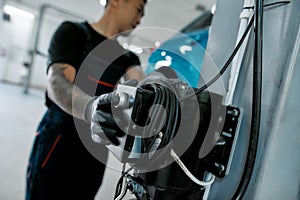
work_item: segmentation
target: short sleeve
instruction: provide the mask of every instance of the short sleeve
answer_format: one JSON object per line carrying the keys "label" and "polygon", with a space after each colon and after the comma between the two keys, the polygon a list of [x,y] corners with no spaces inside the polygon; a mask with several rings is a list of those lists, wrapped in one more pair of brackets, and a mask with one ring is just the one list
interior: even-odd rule
{"label": "short sleeve", "polygon": [[85,39],[85,36],[83,32],[77,27],[75,23],[69,22],[63,22],[57,29],[51,39],[51,40],[48,51],[47,71],[50,66],[54,63],[66,63],[71,65],[78,71],[82,61],[83,47]]}

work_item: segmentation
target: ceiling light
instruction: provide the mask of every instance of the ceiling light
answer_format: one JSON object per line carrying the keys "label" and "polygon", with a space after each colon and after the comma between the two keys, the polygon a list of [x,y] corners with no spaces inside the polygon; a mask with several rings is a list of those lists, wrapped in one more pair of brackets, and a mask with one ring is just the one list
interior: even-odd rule
{"label": "ceiling light", "polygon": [[212,5],[211,12],[213,14],[214,14],[216,10],[216,5],[214,5],[213,7]]}
{"label": "ceiling light", "polygon": [[25,11],[24,10],[13,7],[14,6],[5,5],[3,9],[5,13],[9,14],[10,15],[16,15],[26,18],[33,20],[35,17],[32,13]]}
{"label": "ceiling light", "polygon": [[139,54],[143,53],[143,49],[140,47],[133,45],[129,45],[128,47],[128,51],[129,50],[135,53]]}
{"label": "ceiling light", "polygon": [[100,0],[100,5],[105,6],[106,6],[107,2],[106,0]]}

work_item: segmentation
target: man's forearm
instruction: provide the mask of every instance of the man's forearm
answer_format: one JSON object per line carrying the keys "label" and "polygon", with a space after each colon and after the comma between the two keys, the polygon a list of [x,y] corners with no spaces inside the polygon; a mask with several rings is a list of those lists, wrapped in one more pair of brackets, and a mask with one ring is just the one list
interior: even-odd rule
{"label": "man's forearm", "polygon": [[49,71],[49,79],[48,90],[47,90],[49,98],[53,101],[62,109],[69,114],[75,117],[80,119],[84,119],[84,114],[85,106],[88,101],[91,97],[85,93],[79,88],[71,83],[65,76],[63,72],[66,68],[66,67],[59,65],[55,64],[53,65],[52,65]]}

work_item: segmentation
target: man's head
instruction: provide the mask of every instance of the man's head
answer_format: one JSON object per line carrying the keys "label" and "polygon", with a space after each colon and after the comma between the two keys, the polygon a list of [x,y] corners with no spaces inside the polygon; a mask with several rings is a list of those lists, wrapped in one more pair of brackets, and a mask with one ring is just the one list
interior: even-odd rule
{"label": "man's head", "polygon": [[[107,8],[107,4],[108,5],[110,0],[106,0],[105,8],[106,6]],[[143,0],[144,2],[145,5],[147,2],[147,0]]]}
{"label": "man's head", "polygon": [[124,31],[127,32],[122,35],[128,35],[132,29],[133,29],[140,23],[141,19],[144,15],[144,6],[147,0],[107,0],[106,9],[108,11],[113,13],[113,15],[115,22],[111,23],[116,23],[118,30],[119,33],[123,33]]}

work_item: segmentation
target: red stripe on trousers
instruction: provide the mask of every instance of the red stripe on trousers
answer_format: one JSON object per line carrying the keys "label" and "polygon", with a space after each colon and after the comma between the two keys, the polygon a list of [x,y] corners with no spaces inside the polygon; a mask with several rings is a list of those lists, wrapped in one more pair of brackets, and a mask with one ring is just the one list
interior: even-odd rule
{"label": "red stripe on trousers", "polygon": [[52,153],[55,148],[61,137],[61,135],[58,135],[56,139],[51,147],[51,148],[46,157],[41,166],[42,168],[45,167]]}

